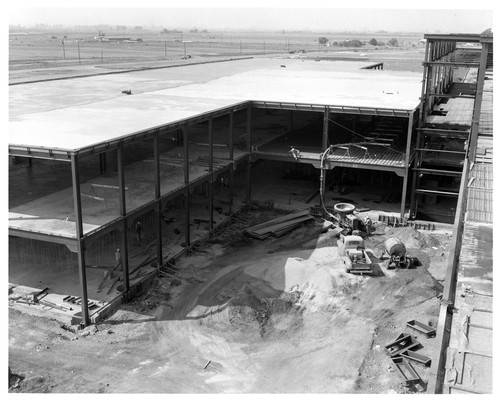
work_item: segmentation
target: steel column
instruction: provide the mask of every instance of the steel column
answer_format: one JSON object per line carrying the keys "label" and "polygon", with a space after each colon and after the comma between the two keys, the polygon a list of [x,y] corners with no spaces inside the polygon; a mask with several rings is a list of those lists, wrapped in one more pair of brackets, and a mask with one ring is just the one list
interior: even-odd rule
{"label": "steel column", "polygon": [[231,110],[229,116],[229,158],[231,162],[231,166],[229,170],[229,184],[228,182],[229,190],[229,213],[232,213],[234,193],[233,186],[234,188],[234,160],[233,162],[234,156],[234,112],[235,111]]}
{"label": "steel column", "polygon": [[477,149],[477,145],[478,139],[481,110],[483,95],[485,75],[489,45],[485,43],[482,46],[480,61],[477,77],[476,94],[474,106],[472,122],[470,139],[469,148],[469,155],[468,157],[469,161],[474,161]]}
{"label": "steel column", "polygon": [[445,368],[452,324],[453,316],[451,308],[455,300],[456,292],[456,285],[464,228],[464,218],[466,210],[467,196],[468,192],[467,185],[467,179],[469,175],[469,160],[466,158],[463,165],[462,178],[458,198],[453,230],[453,235],[450,245],[450,251],[448,259],[440,310],[436,338],[439,344],[437,350],[433,355],[428,378],[427,393],[436,394],[441,394],[443,385],[445,381]]}
{"label": "steel column", "polygon": [[124,287],[126,292],[128,292],[130,287],[129,281],[128,246],[126,208],[125,183],[123,157],[123,146],[121,143],[117,150],[117,164],[119,188],[119,201],[120,215],[122,218],[122,223],[121,230],[122,234],[121,245],[122,249],[121,251],[122,267],[124,275]]}
{"label": "steel column", "polygon": [[189,171],[189,158],[188,137],[189,135],[188,130],[188,126],[187,124],[182,128],[183,132],[183,138],[184,160],[184,184],[186,185],[184,193],[185,222],[185,245],[188,246],[190,245],[190,222],[189,189]]}
{"label": "steel column", "polygon": [[231,110],[229,116],[229,159],[233,161],[234,155],[234,112],[235,111]]}
{"label": "steel column", "polygon": [[409,160],[410,156],[411,142],[413,130],[413,118],[414,114],[411,114],[408,121],[407,137],[407,141],[405,155],[405,166],[402,189],[402,196],[401,205],[400,220],[404,220],[405,207],[406,203],[407,188],[409,171]]}
{"label": "steel column", "polygon": [[156,236],[157,242],[157,267],[159,268],[163,265],[162,250],[162,226],[161,203],[161,194],[160,171],[160,157],[159,138],[159,134],[156,134],[153,138],[154,155],[155,167],[155,197],[156,201],[155,206],[155,211],[157,218],[156,222],[157,226],[156,230],[157,230]]}
{"label": "steel column", "polygon": [[209,227],[211,232],[213,229],[214,207],[214,192],[213,188],[214,184],[213,185],[214,180],[213,175],[213,120],[211,116],[208,121],[208,128],[209,160],[208,167],[210,176],[209,177]]}
{"label": "steel column", "polygon": [[[419,113],[419,127],[423,126],[423,111],[425,107],[427,101],[425,97],[425,84],[427,81],[427,76],[429,72],[430,67],[428,66],[424,66],[423,73],[423,79],[422,83],[421,98],[420,96],[421,105]],[[429,55],[429,43],[427,40],[426,44],[425,53],[425,59],[427,62]]]}
{"label": "steel column", "polygon": [[229,190],[229,214],[231,214],[233,210],[234,196],[234,164],[233,162],[231,166],[229,169],[229,178],[228,182]]}
{"label": "steel column", "polygon": [[78,157],[72,154],[71,159],[72,180],[73,190],[73,197],[75,216],[77,247],[77,257],[78,261],[79,277],[81,289],[82,322],[86,326],[90,324],[90,320],[88,306],[87,282],[86,277],[85,254],[85,246],[82,240],[83,234],[83,223],[81,203],[79,170],[78,163]]}
{"label": "steel column", "polygon": [[324,152],[328,146],[329,144],[329,107],[325,106],[324,110],[323,123],[323,127],[322,148],[322,152]]}
{"label": "steel column", "polygon": [[[251,153],[252,152],[252,128],[251,124],[252,114],[252,109],[251,104],[247,109],[247,120],[246,124],[247,128],[247,151]],[[247,186],[246,199],[247,203],[250,203],[251,199],[251,154],[248,156],[247,167],[247,175],[246,182]]]}

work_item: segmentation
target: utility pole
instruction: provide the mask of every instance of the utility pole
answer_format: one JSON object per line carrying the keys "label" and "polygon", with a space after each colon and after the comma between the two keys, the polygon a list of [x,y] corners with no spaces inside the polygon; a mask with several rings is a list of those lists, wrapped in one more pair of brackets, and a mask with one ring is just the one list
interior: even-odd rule
{"label": "utility pole", "polygon": [[63,59],[66,60],[65,51],[64,39],[63,41],[62,39],[63,56]]}
{"label": "utility pole", "polygon": [[81,65],[80,49],[79,44],[77,44],[78,51],[78,55],[79,65]]}
{"label": "utility pole", "polygon": [[186,55],[186,42],[183,42],[184,46],[184,58],[185,60],[187,56]]}

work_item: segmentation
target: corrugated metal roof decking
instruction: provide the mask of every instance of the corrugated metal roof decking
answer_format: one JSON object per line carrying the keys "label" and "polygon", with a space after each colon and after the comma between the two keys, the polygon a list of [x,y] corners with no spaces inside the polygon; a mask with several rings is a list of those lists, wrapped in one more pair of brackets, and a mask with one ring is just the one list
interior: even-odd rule
{"label": "corrugated metal roof decking", "polygon": [[470,127],[472,119],[474,104],[474,99],[460,98],[451,98],[445,103],[441,103],[435,106],[433,110],[437,111],[446,112],[446,115],[431,115],[427,116],[426,123],[430,125],[455,126],[461,126]]}
{"label": "corrugated metal roof decking", "polygon": [[486,70],[486,75],[484,83],[482,104],[479,125],[479,134],[493,136],[493,73],[492,69]]}
{"label": "corrugated metal roof decking", "polygon": [[469,175],[469,181],[466,212],[466,220],[470,222],[486,223],[493,224],[493,165],[486,163],[475,163],[472,168]]}
{"label": "corrugated metal roof decking", "polygon": [[404,167],[405,157],[404,153],[392,149],[387,147],[379,146],[369,146],[367,152],[361,149],[353,147],[350,147],[348,156],[347,151],[339,150],[334,151],[333,156],[328,159],[332,161],[345,162],[364,164],[378,165],[391,166]]}

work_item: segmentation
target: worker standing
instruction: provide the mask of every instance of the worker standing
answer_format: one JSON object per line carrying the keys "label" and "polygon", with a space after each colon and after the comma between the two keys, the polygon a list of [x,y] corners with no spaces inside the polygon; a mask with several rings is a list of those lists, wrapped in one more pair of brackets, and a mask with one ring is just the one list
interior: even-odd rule
{"label": "worker standing", "polygon": [[122,261],[120,249],[118,249],[120,248],[116,249],[115,256],[116,267],[120,266]]}
{"label": "worker standing", "polygon": [[365,219],[365,224],[366,232],[368,236],[371,235],[372,227],[372,220],[367,216]]}
{"label": "worker standing", "polygon": [[139,221],[137,221],[135,225],[136,237],[138,243],[142,242],[141,241],[142,235],[142,223]]}
{"label": "worker standing", "polygon": [[295,160],[298,160],[300,156],[300,151],[294,148],[294,146],[292,146],[289,152],[291,153]]}

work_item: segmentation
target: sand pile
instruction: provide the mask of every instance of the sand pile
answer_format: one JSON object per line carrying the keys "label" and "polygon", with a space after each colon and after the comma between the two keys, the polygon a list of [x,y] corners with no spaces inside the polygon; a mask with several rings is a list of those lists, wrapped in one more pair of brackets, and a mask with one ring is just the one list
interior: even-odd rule
{"label": "sand pile", "polygon": [[361,276],[356,276],[345,273],[342,267],[333,268],[314,261],[297,258],[288,258],[285,268],[286,291],[300,293],[299,304],[311,311],[326,310],[333,308],[346,296],[356,291],[366,280]]}
{"label": "sand pile", "polygon": [[391,227],[387,227],[385,232],[387,237],[396,237],[400,239],[405,245],[407,249],[418,249],[432,247],[438,247],[440,243],[439,240],[432,236],[432,235],[421,232],[412,227],[403,227],[397,228]]}

